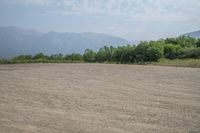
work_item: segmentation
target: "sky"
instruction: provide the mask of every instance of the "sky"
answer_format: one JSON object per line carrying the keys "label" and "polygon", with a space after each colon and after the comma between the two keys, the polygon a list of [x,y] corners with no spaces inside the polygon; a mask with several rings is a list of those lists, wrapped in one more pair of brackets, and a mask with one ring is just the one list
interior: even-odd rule
{"label": "sky", "polygon": [[10,26],[14,26],[29,29],[33,29],[44,32],[54,31],[59,32],[88,32],[103,33],[112,35],[124,38],[129,41],[142,40],[156,40],[162,38],[177,36],[181,34],[193,31],[200,30],[200,0],[0,0],[0,25],[5,27]]}

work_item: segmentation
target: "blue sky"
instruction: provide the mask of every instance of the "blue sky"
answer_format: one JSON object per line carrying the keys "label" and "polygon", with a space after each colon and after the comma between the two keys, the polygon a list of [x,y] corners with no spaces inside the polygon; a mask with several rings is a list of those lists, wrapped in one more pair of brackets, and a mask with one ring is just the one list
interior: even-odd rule
{"label": "blue sky", "polygon": [[50,31],[65,32],[91,32],[104,33],[117,36],[122,37],[130,41],[137,40],[154,40],[167,37],[176,36],[186,32],[200,30],[200,0],[0,0],[0,26],[16,26],[22,28],[35,29],[39,31],[46,32]]}

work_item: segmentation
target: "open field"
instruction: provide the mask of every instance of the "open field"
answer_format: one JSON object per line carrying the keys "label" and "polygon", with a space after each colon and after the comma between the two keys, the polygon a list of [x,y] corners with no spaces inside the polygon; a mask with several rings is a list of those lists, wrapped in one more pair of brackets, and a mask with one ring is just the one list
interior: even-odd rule
{"label": "open field", "polygon": [[130,65],[100,64],[18,64],[16,65],[0,65],[0,133],[134,133],[132,132],[141,133],[145,132],[150,133],[162,132],[177,133],[196,133],[200,132],[200,68],[186,68]]}

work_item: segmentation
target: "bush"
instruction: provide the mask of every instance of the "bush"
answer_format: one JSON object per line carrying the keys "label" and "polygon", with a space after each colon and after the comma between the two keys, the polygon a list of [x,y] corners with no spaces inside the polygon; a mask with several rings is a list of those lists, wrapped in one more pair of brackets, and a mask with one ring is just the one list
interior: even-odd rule
{"label": "bush", "polygon": [[85,61],[90,62],[94,62],[97,60],[95,58],[96,54],[93,50],[87,49],[86,49],[83,55],[84,62]]}
{"label": "bush", "polygon": [[1,58],[0,60],[0,64],[3,64],[3,60]]}
{"label": "bush", "polygon": [[82,61],[83,59],[82,55],[80,54],[73,53],[69,55],[67,55],[65,56],[65,60],[76,61]]}
{"label": "bush", "polygon": [[12,60],[31,60],[32,58],[32,56],[30,55],[20,55],[16,57]]}
{"label": "bush", "polygon": [[115,48],[114,47],[111,53],[111,61],[119,63],[128,64],[126,63],[131,63],[135,62],[135,54],[134,56],[135,45],[125,45],[127,46],[122,46]]}
{"label": "bush", "polygon": [[166,44],[164,47],[164,57],[169,59],[173,59],[177,58],[178,54],[178,50],[180,49],[180,46],[178,46],[171,44]]}
{"label": "bush", "polygon": [[[63,56],[60,52],[59,54],[55,54],[50,56],[49,59],[52,60],[63,60]],[[43,58],[43,57],[42,56],[42,58]]]}
{"label": "bush", "polygon": [[165,40],[165,44],[169,44],[178,45],[184,48],[189,47],[194,47],[195,45],[195,40],[196,42],[195,38],[193,38],[189,36],[180,36],[176,38],[166,38]]}
{"label": "bush", "polygon": [[39,53],[37,54],[32,58],[35,59],[45,59],[50,58],[42,53]]}
{"label": "bush", "polygon": [[178,42],[179,45],[184,48],[189,47],[195,47],[195,42],[196,42],[195,38],[189,37],[191,36],[181,36],[177,38]]}
{"label": "bush", "polygon": [[110,62],[111,60],[112,53],[112,49],[110,46],[110,48],[106,46],[105,46],[101,48],[100,48],[98,52],[97,52],[95,57],[96,59],[96,61],[101,62],[105,62],[106,61]]}
{"label": "bush", "polygon": [[162,42],[156,42],[152,41],[148,43],[150,44],[149,45],[147,49],[147,53],[148,61],[156,61],[161,58],[163,57],[163,48],[164,50]]}
{"label": "bush", "polygon": [[136,47],[135,52],[135,56],[137,61],[156,61],[161,58],[163,57],[163,42],[158,42],[150,41],[149,43],[147,42],[142,42]]}
{"label": "bush", "polygon": [[120,47],[120,46],[116,48],[114,48],[112,53],[111,58],[113,62],[121,63],[122,59],[121,60],[122,55],[124,52],[124,47]]}
{"label": "bush", "polygon": [[196,42],[196,47],[200,47],[200,40],[199,38]]}
{"label": "bush", "polygon": [[13,62],[11,60],[7,59],[0,59],[0,64],[11,64]]}
{"label": "bush", "polygon": [[165,44],[169,44],[178,45],[178,39],[176,38],[171,37],[173,38],[166,38],[165,40]]}
{"label": "bush", "polygon": [[147,57],[147,53],[146,53],[148,46],[148,42],[140,42],[136,48],[134,52],[136,59],[137,63],[139,61],[147,61],[148,60]]}
{"label": "bush", "polygon": [[200,58],[200,48],[187,48],[179,50],[178,54],[178,58],[180,59],[187,58]]}

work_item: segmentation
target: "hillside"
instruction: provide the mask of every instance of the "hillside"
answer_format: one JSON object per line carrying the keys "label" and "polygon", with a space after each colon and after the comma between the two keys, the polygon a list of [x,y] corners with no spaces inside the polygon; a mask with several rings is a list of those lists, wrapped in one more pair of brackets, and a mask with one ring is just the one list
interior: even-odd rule
{"label": "hillside", "polygon": [[190,36],[196,38],[200,38],[200,30],[198,31],[196,31],[183,34],[183,35],[188,36]]}

